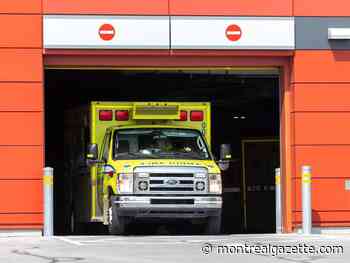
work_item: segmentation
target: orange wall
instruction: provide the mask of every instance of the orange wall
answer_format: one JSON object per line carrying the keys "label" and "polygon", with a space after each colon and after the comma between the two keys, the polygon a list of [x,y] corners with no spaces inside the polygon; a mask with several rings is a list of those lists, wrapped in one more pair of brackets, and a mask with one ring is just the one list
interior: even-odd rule
{"label": "orange wall", "polygon": [[41,12],[42,6],[42,0],[2,0],[0,2],[0,9],[2,14],[10,14],[21,13],[30,14],[30,13],[34,14],[38,14]]}
{"label": "orange wall", "polygon": [[2,26],[1,31],[0,38],[0,42],[2,47],[26,47],[24,48],[32,47],[36,47],[41,45],[41,31],[40,31],[42,20],[40,15],[0,15],[0,24],[8,26]]}
{"label": "orange wall", "polygon": [[292,116],[294,124],[294,138],[293,149],[295,158],[294,163],[295,173],[293,177],[294,194],[293,219],[295,225],[300,223],[301,217],[300,171],[303,164],[311,165],[313,170],[312,192],[313,220],[316,225],[327,226],[350,225],[350,191],[345,191],[345,179],[350,179],[347,169],[350,153],[350,106],[349,102],[350,94],[350,51],[296,51],[294,59],[292,82],[294,103]]}
{"label": "orange wall", "polygon": [[[348,11],[350,4],[348,0],[321,1],[317,0],[267,0],[263,1],[257,0],[215,0],[201,0],[122,0],[115,1],[105,0],[48,0],[43,1],[44,13],[51,14],[105,14],[138,15],[166,15],[170,13],[172,15],[216,15],[239,16],[348,16]],[[36,12],[40,7],[40,0],[35,0],[25,1],[17,0],[11,1],[5,0],[4,3],[0,3],[0,10],[23,12]]]}
{"label": "orange wall", "polygon": [[105,0],[60,0],[47,0],[43,1],[44,13],[49,14],[55,14],[59,13],[64,14],[98,14],[141,15],[168,15],[168,0],[119,0],[115,1]]}
{"label": "orange wall", "polygon": [[209,0],[204,0],[200,1],[196,0],[170,0],[170,15],[220,15],[243,16],[292,16],[292,0],[267,0],[263,1],[259,0],[215,0],[217,1]]}
{"label": "orange wall", "polygon": [[258,0],[219,0],[215,1],[211,0],[204,0],[200,1],[196,0],[137,0],[120,1],[92,0],[89,1],[83,0],[48,0],[43,2],[44,6],[44,13],[49,14],[55,14],[59,13],[70,14],[119,14],[134,15],[168,15],[170,11],[170,15],[209,15],[256,16],[292,16],[292,0],[267,0],[262,2]]}
{"label": "orange wall", "polygon": [[294,0],[294,15],[297,16],[349,16],[350,0],[337,0],[329,1],[309,0]]}
{"label": "orange wall", "polygon": [[8,26],[2,26],[2,33],[0,37],[0,121],[1,125],[0,134],[0,163],[2,167],[0,175],[0,229],[21,228],[42,229],[42,188],[43,146],[43,67],[42,54],[41,15],[41,0],[1,0],[0,5],[0,24]]}

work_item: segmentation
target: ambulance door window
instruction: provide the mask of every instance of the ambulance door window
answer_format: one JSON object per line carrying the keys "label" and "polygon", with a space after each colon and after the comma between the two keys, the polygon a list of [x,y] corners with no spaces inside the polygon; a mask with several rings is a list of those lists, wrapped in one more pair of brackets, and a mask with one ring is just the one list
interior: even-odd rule
{"label": "ambulance door window", "polygon": [[107,133],[105,136],[104,141],[103,139],[102,155],[102,157],[101,155],[103,161],[108,161],[109,148],[110,142],[111,133]]}

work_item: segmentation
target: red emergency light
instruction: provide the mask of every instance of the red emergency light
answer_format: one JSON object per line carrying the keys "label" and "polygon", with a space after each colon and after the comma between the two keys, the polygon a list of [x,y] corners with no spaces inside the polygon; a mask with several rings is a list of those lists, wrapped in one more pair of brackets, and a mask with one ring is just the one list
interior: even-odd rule
{"label": "red emergency light", "polygon": [[99,120],[102,121],[111,121],[113,118],[113,114],[112,110],[100,110],[99,113]]}
{"label": "red emergency light", "polygon": [[204,117],[203,111],[191,111],[190,118],[191,121],[203,121]]}
{"label": "red emergency light", "polygon": [[180,113],[180,119],[178,120],[183,121],[187,121],[188,117],[187,115],[187,111],[183,110],[181,110]]}
{"label": "red emergency light", "polygon": [[128,121],[129,119],[129,111],[127,110],[117,110],[115,113],[115,119],[118,121]]}

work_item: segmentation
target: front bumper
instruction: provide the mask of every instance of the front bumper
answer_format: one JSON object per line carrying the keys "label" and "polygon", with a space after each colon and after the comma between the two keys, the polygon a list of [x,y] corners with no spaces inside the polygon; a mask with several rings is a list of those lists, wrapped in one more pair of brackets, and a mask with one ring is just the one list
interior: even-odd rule
{"label": "front bumper", "polygon": [[221,196],[178,196],[174,197],[162,196],[118,196],[113,199],[113,202],[116,206],[117,212],[119,216],[125,216],[137,218],[204,218],[210,216],[218,216],[221,212],[222,204],[222,200]]}

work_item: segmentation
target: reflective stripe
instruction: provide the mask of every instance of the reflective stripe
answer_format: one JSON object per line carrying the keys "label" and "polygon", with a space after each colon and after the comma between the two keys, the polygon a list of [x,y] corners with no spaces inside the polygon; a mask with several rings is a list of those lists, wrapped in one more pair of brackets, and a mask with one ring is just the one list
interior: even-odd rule
{"label": "reflective stripe", "polygon": [[302,182],[305,183],[311,183],[311,173],[307,172],[305,173],[303,173],[302,176]]}
{"label": "reflective stripe", "polygon": [[53,185],[53,176],[44,176],[43,181],[44,185]]}
{"label": "reflective stripe", "polygon": [[280,175],[276,175],[275,178],[275,184],[278,185],[280,184]]}

